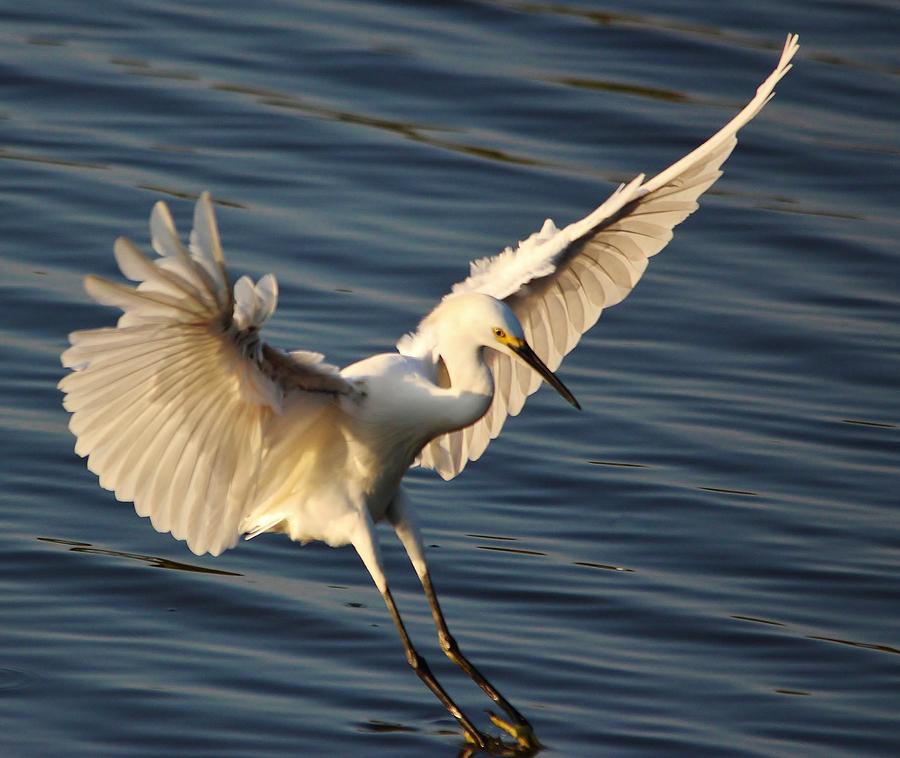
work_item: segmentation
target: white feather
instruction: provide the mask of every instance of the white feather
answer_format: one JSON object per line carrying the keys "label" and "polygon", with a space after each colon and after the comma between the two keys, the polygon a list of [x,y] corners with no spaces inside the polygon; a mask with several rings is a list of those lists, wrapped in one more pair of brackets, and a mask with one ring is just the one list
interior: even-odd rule
{"label": "white feather", "polygon": [[[73,332],[61,362],[73,371],[60,381],[78,454],[88,458],[88,466],[120,500],[133,500],[137,513],[150,518],[155,528],[185,540],[194,552],[217,554],[236,542],[246,513],[253,509],[259,472],[289,469],[304,448],[300,438],[293,448],[278,444],[289,429],[307,429],[336,406],[327,402],[334,392],[349,392],[352,388],[320,354],[300,352],[287,356],[274,367],[264,362],[257,332],[276,309],[278,283],[268,274],[255,284],[246,276],[238,280],[233,297],[226,289],[228,280],[210,197],[205,192],[197,204],[189,254],[180,243],[168,207],[157,202],[150,220],[153,248],[161,257],[151,261],[130,242],[120,237],[113,250],[123,275],[139,284],[134,288],[88,276],[84,288],[97,302],[124,310],[117,327]],[[289,424],[279,419],[285,395],[291,395]],[[305,398],[301,387],[318,390]]]}
{"label": "white feather", "polygon": [[[736,146],[738,130],[755,117],[773,95],[775,86],[790,68],[790,61],[798,50],[797,35],[788,35],[779,63],[746,106],[718,132],[693,151],[648,181],[643,174],[616,189],[604,203],[584,218],[559,230],[548,218],[540,231],[496,256],[472,262],[469,277],[452,288],[452,293],[479,292],[506,301],[518,316],[530,345],[553,371],[607,307],[617,304],[629,294],[646,270],[648,259],[659,252],[672,238],[672,229],[698,208],[697,200],[721,175],[720,167]],[[513,366],[511,359],[501,355],[486,358],[495,378],[495,393],[489,412],[469,429],[449,433],[429,443],[419,457],[418,464],[435,469],[447,480],[458,474],[469,461],[481,456],[490,439],[498,437],[507,416],[519,413],[525,397],[535,392],[542,382],[537,374],[522,365]],[[416,332],[403,337],[396,346],[401,354],[421,358],[434,358],[436,334],[427,316]],[[452,450],[459,455],[443,455],[444,450]]]}

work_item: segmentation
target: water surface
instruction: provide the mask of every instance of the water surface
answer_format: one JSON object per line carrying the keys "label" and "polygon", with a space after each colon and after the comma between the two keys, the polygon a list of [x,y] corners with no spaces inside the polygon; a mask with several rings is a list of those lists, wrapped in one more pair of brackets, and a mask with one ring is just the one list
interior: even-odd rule
{"label": "water surface", "polygon": [[[898,232],[900,16],[892,3],[582,2],[347,3],[126,0],[75,5],[48,1],[5,5],[0,33],[0,275],[0,414],[3,478],[0,518],[0,752],[5,756],[456,756],[463,740],[454,722],[408,670],[389,618],[355,553],[265,536],[215,559],[196,557],[100,489],[75,454],[55,385],[67,331],[110,324],[114,314],[89,302],[79,286],[84,272],[114,275],[112,241],[123,232],[144,245],[152,203],[166,198],[183,228],[199,191],[213,190],[232,271],[277,274],[283,295],[267,336],[277,346],[322,350],[339,365],[390,347],[479,258],[529,235],[549,216],[561,224],[585,215],[623,179],[666,167],[729,119],[773,67],[787,31],[800,32],[802,51],[773,104],[746,130],[725,174],[626,302],[606,313],[560,372],[586,409],[578,415],[551,392],[540,392],[481,460],[449,485],[423,471],[409,475],[445,612],[464,649],[533,721],[549,756],[885,756],[899,753],[900,607]],[[386,566],[412,635],[463,708],[482,721],[485,698],[439,653],[423,597],[400,549],[385,531]]]}

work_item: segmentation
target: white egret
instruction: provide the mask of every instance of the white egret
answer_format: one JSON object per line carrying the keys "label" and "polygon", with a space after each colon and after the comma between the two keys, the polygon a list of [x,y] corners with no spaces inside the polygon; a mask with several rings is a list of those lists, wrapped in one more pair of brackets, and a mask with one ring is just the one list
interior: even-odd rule
{"label": "white egret", "polygon": [[511,723],[491,715],[526,751],[537,745],[527,721],[462,654],[445,623],[429,574],[423,544],[401,481],[410,465],[427,466],[449,480],[480,455],[544,379],[575,407],[575,398],[552,372],[605,308],[621,301],[638,282],[649,260],[671,240],[672,229],[697,208],[697,198],[720,177],[720,167],[735,146],[737,132],[765,106],[798,48],[796,35],[789,35],[778,65],[745,108],[708,141],[649,181],[638,175],[585,218],[559,230],[548,220],[540,231],[497,256],[472,263],[471,272],[391,353],[373,356],[338,371],[315,352],[282,352],[260,341],[259,329],[275,310],[278,286],[270,274],[255,283],[243,276],[231,288],[209,194],[202,194],[196,206],[189,248],[182,246],[166,204],[156,203],[150,221],[152,245],[159,258],[149,259],[124,237],[115,243],[115,256],[124,276],[139,283],[135,289],[88,275],[85,288],[97,302],[124,310],[115,327],[74,332],[61,361],[71,371],[60,383],[78,453],[120,501],[128,501],[159,530],[185,541],[193,553],[218,555],[243,536],[282,531],[297,541],[321,540],[333,546],[353,545],[372,576],[399,631],[410,665],[456,719],[477,748],[507,749],[477,728],[447,695],[409,639],[385,577],[374,525],[386,518],[405,547],[430,604],[442,649],[502,708]]}

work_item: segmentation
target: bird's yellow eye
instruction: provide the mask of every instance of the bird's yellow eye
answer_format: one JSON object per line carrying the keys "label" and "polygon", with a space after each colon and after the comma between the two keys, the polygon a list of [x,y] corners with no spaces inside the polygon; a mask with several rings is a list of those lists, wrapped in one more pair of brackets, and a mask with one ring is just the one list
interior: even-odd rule
{"label": "bird's yellow eye", "polygon": [[503,329],[498,327],[493,327],[493,333],[497,339],[505,339],[507,335]]}

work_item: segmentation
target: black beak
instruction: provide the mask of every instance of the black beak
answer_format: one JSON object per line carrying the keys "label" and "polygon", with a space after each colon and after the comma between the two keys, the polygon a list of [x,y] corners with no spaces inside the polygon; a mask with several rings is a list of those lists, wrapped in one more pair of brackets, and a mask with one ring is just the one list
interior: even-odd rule
{"label": "black beak", "polygon": [[568,402],[577,409],[582,409],[575,397],[568,389],[544,363],[527,343],[523,340],[519,346],[511,344],[508,346],[526,363],[541,375],[542,378],[551,386]]}

